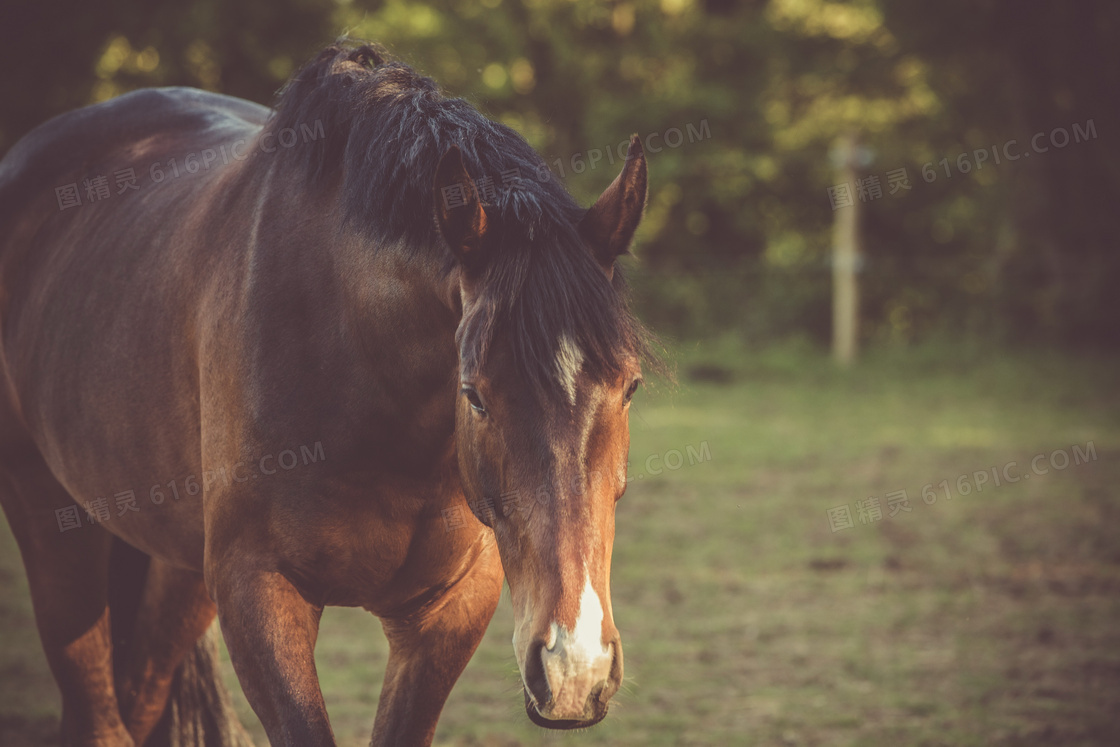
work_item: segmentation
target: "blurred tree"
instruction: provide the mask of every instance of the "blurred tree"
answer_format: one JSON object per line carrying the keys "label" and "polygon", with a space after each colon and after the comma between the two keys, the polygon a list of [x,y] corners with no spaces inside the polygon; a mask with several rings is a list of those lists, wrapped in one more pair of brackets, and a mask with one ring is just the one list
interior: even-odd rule
{"label": "blurred tree", "polygon": [[[1001,340],[1035,338],[1103,344],[1120,320],[1112,289],[1120,280],[1114,213],[1120,182],[1117,148],[1120,7],[1101,0],[1030,4],[1007,0],[948,0],[935,6],[915,0],[385,0],[107,1],[96,6],[63,0],[54,3],[14,5],[0,13],[0,51],[11,73],[0,80],[0,152],[50,115],[142,85],[196,85],[266,102],[287,76],[318,48],[343,31],[379,43],[526,136],[579,198],[590,201],[618,169],[617,145],[635,131],[653,139],[651,196],[637,251],[643,261],[632,270],[643,314],[657,327],[690,336],[733,327],[751,339],[806,333],[824,342],[829,332],[830,145],[840,133],[857,132],[877,155],[850,196],[866,202],[863,298],[866,334],[885,341],[961,332]],[[1064,128],[1072,142],[1026,156],[1031,136]],[[1018,161],[995,153],[1015,139]],[[1074,127],[1090,128],[1093,135],[1074,143]]]}
{"label": "blurred tree", "polygon": [[192,2],[108,0],[94,4],[72,0],[33,3],[5,0],[0,15],[0,55],[10,73],[0,78],[0,153],[5,151],[22,135],[51,116],[140,87],[170,85],[196,86],[266,102],[294,69],[333,37],[334,0],[239,0],[233,4],[216,0],[196,0]]}
{"label": "blurred tree", "polygon": [[[1098,346],[1120,341],[1120,307],[1114,290],[1120,280],[1116,206],[1120,201],[1120,142],[1114,134],[1120,124],[1120,47],[1120,6],[1106,0],[1076,0],[1064,3],[1024,3],[1013,0],[951,1],[940,4],[936,14],[918,0],[884,0],[887,25],[896,31],[902,44],[930,65],[932,83],[948,102],[929,126],[930,138],[948,155],[1017,142],[1009,151],[1024,157],[1001,163],[982,181],[978,172],[969,186],[971,206],[955,208],[949,195],[926,207],[926,214],[947,222],[951,237],[941,243],[967,261],[955,281],[957,302],[986,296],[992,324],[1000,324],[1012,337],[1032,336]],[[909,237],[920,242],[924,236],[917,222]],[[1038,145],[1048,151],[1035,152],[1029,140],[1039,133]],[[933,230],[924,235],[936,240],[946,232]],[[1078,128],[1087,135],[1078,143]]]}

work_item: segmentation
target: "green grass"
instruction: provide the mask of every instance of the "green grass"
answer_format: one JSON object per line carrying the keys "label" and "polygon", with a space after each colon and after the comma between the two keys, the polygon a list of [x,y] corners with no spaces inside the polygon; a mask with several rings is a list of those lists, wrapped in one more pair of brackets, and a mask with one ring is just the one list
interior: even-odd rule
{"label": "green grass", "polygon": [[[525,719],[511,645],[512,613],[505,598],[483,643],[447,703],[437,736],[437,745],[582,744],[639,745],[1113,745],[1120,739],[1120,488],[1120,364],[1114,359],[940,348],[872,352],[850,371],[839,371],[819,352],[794,344],[753,352],[725,339],[678,351],[679,386],[659,385],[638,395],[632,413],[631,486],[618,507],[613,606],[625,646],[627,682],[603,724],[576,734],[542,732]],[[10,534],[0,534],[0,623],[0,743],[9,745],[50,733],[59,703],[35,640],[24,579]],[[360,611],[331,609],[324,616],[317,657],[324,692],[340,744],[367,744],[387,653],[377,620]],[[1030,473],[1030,458],[1093,442],[1096,460],[994,487],[925,504],[921,488],[1016,461],[1019,475]],[[826,510],[871,497],[881,499],[885,518],[833,533]],[[905,489],[912,510],[889,519],[885,495]],[[265,745],[259,726],[237,692],[243,718]],[[684,465],[653,475],[677,450]]]}

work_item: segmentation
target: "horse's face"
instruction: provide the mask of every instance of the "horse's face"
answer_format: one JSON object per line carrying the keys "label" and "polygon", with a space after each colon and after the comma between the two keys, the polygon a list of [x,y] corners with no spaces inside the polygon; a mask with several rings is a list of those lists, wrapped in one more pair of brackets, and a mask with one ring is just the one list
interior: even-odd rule
{"label": "horse's face", "polygon": [[[456,435],[460,473],[467,499],[477,518],[492,527],[509,585],[515,614],[514,647],[523,681],[527,713],[536,724],[554,729],[589,726],[602,719],[622,679],[622,646],[612,615],[610,579],[615,507],[625,488],[629,441],[628,418],[630,401],[641,380],[637,356],[623,353],[609,372],[590,373],[578,344],[566,336],[549,342],[554,386],[543,388],[524,375],[510,326],[494,321],[493,310],[471,286],[471,251],[482,252],[487,219],[481,205],[467,205],[460,216],[448,211],[437,215],[443,234],[463,264],[463,314],[460,330],[461,386],[456,415]],[[628,246],[645,201],[645,160],[635,139],[622,174],[586,215],[579,232],[610,281],[615,256]],[[469,181],[457,150],[446,155],[437,175],[436,194],[447,184]],[[487,353],[471,365],[464,362],[486,324]]]}
{"label": "horse's face", "polygon": [[[622,679],[622,647],[611,609],[610,572],[615,506],[625,487],[629,440],[628,417],[630,399],[641,378],[635,361],[611,381],[595,381],[573,369],[569,397],[543,397],[517,374],[508,345],[497,339],[484,368],[463,381],[457,416],[458,455],[465,490],[479,519],[492,526],[511,591],[516,626],[513,643],[524,682],[529,716],[540,725],[555,728],[591,725],[606,715],[608,699],[617,691]],[[578,352],[560,365],[578,366]]]}

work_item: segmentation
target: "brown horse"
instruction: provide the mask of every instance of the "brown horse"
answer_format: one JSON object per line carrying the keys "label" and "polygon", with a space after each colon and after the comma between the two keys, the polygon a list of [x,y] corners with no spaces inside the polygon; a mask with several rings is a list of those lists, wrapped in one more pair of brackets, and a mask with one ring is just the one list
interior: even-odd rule
{"label": "brown horse", "polygon": [[[514,647],[531,720],[550,729],[588,726],[602,719],[623,677],[622,648],[612,616],[609,579],[616,502],[625,490],[629,405],[648,351],[647,336],[629,312],[616,260],[628,247],[645,206],[647,165],[634,136],[620,175],[589,210],[580,209],[523,139],[371,47],[339,42],[303,68],[282,91],[275,111],[237,99],[188,89],[143,90],[56,118],[20,140],[0,164],[0,466],[0,497],[23,554],[42,643],[63,697],[63,740],[80,745],[142,745],[165,709],[172,673],[217,614],[240,684],[274,745],[334,744],[312,654],[324,605],[362,606],[381,619],[391,649],[372,739],[378,745],[429,744],[446,697],[484,634],[508,578],[515,615]],[[114,672],[108,598],[110,548],[121,541],[151,557],[128,654]]]}

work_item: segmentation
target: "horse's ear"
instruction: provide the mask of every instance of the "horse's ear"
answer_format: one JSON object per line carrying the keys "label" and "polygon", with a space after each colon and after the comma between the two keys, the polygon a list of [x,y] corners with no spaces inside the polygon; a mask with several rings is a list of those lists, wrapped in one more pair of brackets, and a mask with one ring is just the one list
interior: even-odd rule
{"label": "horse's ear", "polygon": [[590,209],[580,223],[580,233],[589,244],[596,258],[609,277],[613,277],[613,268],[616,257],[627,252],[643,213],[647,196],[647,167],[643,149],[639,138],[636,134],[631,136],[625,163],[621,172]]}
{"label": "horse's ear", "polygon": [[460,263],[467,269],[477,269],[483,261],[483,240],[487,227],[486,215],[474,184],[465,168],[460,150],[456,145],[452,147],[443,155],[437,168],[433,186],[433,195],[437,222],[442,235]]}

